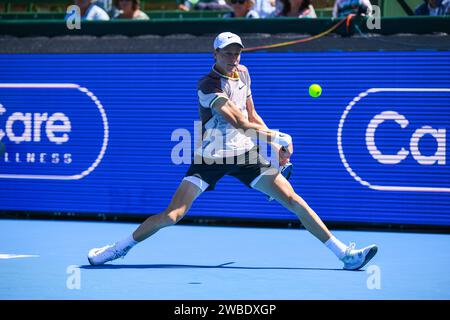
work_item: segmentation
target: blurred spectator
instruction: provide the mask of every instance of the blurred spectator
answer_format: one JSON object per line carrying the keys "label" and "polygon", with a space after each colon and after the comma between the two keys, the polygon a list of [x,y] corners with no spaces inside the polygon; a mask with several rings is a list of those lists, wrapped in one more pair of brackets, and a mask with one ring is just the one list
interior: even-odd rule
{"label": "blurred spectator", "polygon": [[229,13],[227,13],[222,17],[227,18],[258,18],[260,17],[258,13],[252,9],[256,1],[252,0],[227,0],[227,2],[231,7],[233,11]]}
{"label": "blurred spectator", "polygon": [[118,15],[118,9],[114,6],[113,5],[113,0],[93,0],[92,3],[100,7],[106,11],[110,17],[114,17]]}
{"label": "blurred spectator", "polygon": [[350,14],[354,14],[370,16],[372,15],[372,6],[369,0],[336,0],[334,5],[333,12],[333,18],[339,18],[348,16]]}
{"label": "blurred spectator", "polygon": [[450,0],[422,0],[424,1],[424,3],[418,6],[415,10],[415,15],[441,16],[442,15],[450,15]]}
{"label": "blurred spectator", "polygon": [[290,17],[307,18],[317,18],[316,12],[315,12],[314,8],[311,3],[311,0],[281,0],[282,5],[281,10],[278,14],[278,16]]}
{"label": "blurred spectator", "polygon": [[92,3],[100,7],[106,11],[108,14],[112,9],[112,0],[92,0]]}
{"label": "blurred spectator", "polygon": [[276,0],[255,0],[255,3],[252,9],[253,10],[257,12],[260,18],[265,18],[274,16],[276,11]]}
{"label": "blurred spectator", "polygon": [[140,10],[140,1],[138,0],[114,0],[114,6],[119,10],[117,15],[113,18],[118,19],[124,19],[145,20],[149,20],[149,19],[148,15],[144,12]]}
{"label": "blurred spectator", "polygon": [[225,0],[178,0],[179,6],[178,4],[178,9],[185,11],[196,10],[226,10],[230,11],[232,9],[227,5]]}
{"label": "blurred spectator", "polygon": [[93,4],[91,0],[75,0],[74,2],[80,9],[81,19],[86,20],[110,20],[110,18],[106,11],[94,4]]}

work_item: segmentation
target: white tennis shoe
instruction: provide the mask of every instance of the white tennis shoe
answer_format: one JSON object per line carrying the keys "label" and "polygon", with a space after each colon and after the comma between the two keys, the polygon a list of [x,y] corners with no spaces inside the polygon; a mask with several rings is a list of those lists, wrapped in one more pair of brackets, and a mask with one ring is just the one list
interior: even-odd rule
{"label": "white tennis shoe", "polygon": [[88,254],[88,260],[91,265],[101,265],[114,260],[125,257],[125,256],[132,247],[127,247],[121,250],[117,248],[116,244],[108,245],[101,248],[95,248],[90,250]]}
{"label": "white tennis shoe", "polygon": [[361,249],[355,249],[355,243],[350,243],[350,245],[347,249],[344,256],[341,260],[344,264],[343,269],[348,270],[357,270],[363,267],[374,257],[378,250],[378,248],[376,245],[372,245],[365,247]]}

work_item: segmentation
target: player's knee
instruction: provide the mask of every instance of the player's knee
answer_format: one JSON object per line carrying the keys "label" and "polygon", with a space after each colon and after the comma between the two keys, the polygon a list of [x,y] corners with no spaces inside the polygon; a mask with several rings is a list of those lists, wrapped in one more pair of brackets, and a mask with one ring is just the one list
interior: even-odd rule
{"label": "player's knee", "polygon": [[296,204],[295,200],[293,196],[289,194],[286,194],[278,198],[277,199],[279,203],[289,210],[292,211],[295,209]]}
{"label": "player's knee", "polygon": [[287,200],[286,202],[289,210],[294,210],[296,206],[296,202],[294,197],[290,195],[287,196]]}
{"label": "player's knee", "polygon": [[163,223],[162,224],[164,227],[169,226],[176,224],[176,223],[180,220],[176,218],[178,217],[174,217],[172,213],[162,213],[161,215]]}
{"label": "player's knee", "polygon": [[295,212],[299,211],[297,210],[303,207],[302,203],[298,196],[295,194],[291,194],[287,195],[287,205],[289,210]]}
{"label": "player's knee", "polygon": [[187,209],[183,208],[178,208],[172,209],[174,208],[168,208],[163,214],[165,218],[167,226],[168,225],[173,225],[179,222],[185,215],[187,211]]}

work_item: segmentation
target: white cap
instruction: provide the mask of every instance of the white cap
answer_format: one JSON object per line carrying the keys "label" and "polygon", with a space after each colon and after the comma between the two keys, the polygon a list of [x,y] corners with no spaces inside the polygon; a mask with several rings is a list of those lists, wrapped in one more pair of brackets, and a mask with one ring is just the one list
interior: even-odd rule
{"label": "white cap", "polygon": [[241,38],[237,35],[233,33],[229,32],[224,32],[222,33],[221,33],[215,38],[214,43],[214,49],[221,49],[229,45],[234,43],[238,44],[243,48],[245,47],[242,43]]}

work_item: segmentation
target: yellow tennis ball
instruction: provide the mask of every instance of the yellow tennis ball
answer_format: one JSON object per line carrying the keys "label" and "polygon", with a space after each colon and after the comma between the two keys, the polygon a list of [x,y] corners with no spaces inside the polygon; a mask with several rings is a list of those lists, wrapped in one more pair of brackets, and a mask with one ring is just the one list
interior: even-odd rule
{"label": "yellow tennis ball", "polygon": [[316,98],[320,96],[322,92],[322,89],[320,85],[316,84],[312,84],[309,88],[309,92],[310,96]]}

